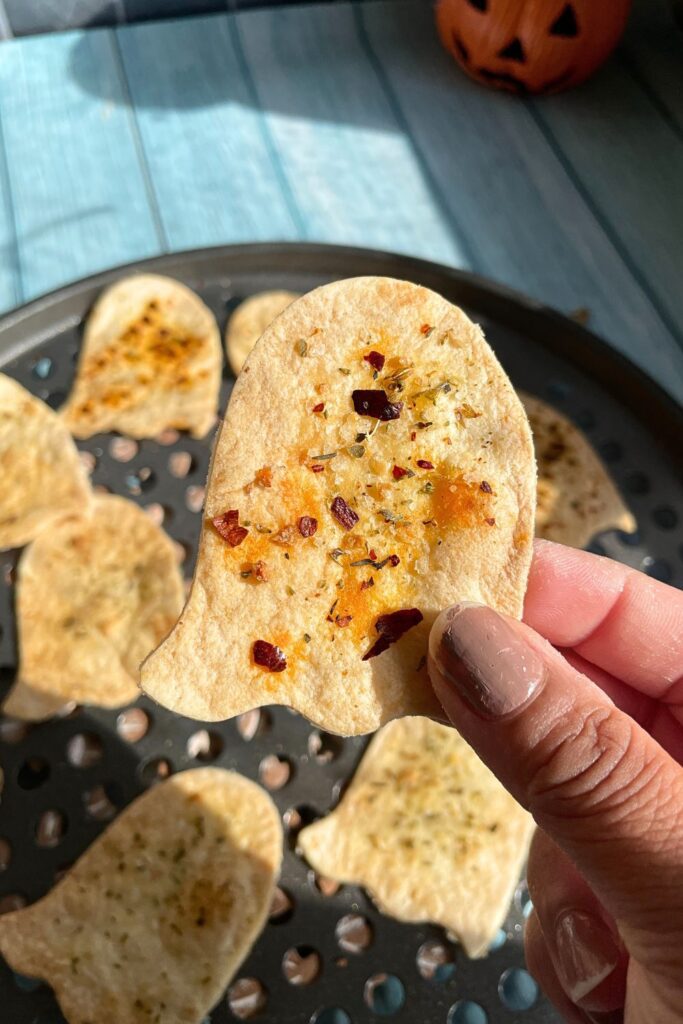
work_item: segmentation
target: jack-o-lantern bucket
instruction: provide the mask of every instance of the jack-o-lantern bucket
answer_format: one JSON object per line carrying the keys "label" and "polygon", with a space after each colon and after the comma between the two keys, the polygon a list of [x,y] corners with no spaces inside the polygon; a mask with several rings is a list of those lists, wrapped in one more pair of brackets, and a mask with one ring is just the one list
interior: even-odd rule
{"label": "jack-o-lantern bucket", "polygon": [[589,77],[604,61],[617,43],[625,27],[631,0],[489,0],[439,0],[436,12],[437,25],[442,42],[469,74],[481,83],[522,93],[554,92],[575,85]]}

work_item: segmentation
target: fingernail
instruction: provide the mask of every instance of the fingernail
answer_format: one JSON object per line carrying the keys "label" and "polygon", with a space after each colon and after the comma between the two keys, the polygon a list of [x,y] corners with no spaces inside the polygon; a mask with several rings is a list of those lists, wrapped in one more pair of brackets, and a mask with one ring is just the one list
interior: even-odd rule
{"label": "fingernail", "polygon": [[555,925],[555,950],[551,949],[551,955],[558,978],[569,998],[578,1005],[613,972],[619,962],[620,950],[607,925],[596,917],[583,911],[570,910],[563,913]]}
{"label": "fingernail", "polygon": [[541,658],[505,618],[487,606],[462,602],[438,616],[430,635],[430,654],[442,676],[477,713],[487,718],[502,717],[522,707],[541,686],[545,677],[545,666]]}

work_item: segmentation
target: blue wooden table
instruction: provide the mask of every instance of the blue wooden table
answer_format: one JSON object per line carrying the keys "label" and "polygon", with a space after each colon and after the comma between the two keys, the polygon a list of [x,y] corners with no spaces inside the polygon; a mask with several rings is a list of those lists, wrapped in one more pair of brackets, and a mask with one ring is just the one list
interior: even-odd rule
{"label": "blue wooden table", "polygon": [[10,40],[0,44],[0,308],[6,309],[95,270],[166,251],[247,240],[296,239],[342,242],[407,252],[482,273],[566,311],[588,308],[591,326],[683,401],[683,33],[675,28],[667,0],[638,2],[622,47],[604,70],[580,90],[550,98],[523,100],[486,91],[467,80],[437,42],[430,5],[424,0],[375,1],[227,12],[223,14]]}

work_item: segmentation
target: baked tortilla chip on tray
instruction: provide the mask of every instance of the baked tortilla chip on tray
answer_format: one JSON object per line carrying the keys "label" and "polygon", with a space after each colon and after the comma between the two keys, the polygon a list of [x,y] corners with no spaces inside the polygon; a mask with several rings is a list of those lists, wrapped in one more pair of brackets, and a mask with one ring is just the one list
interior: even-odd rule
{"label": "baked tortilla chip on tray", "polygon": [[91,488],[74,442],[55,412],[11,378],[0,373],[0,465],[2,472],[0,491],[0,550],[24,545],[32,540],[44,528],[65,512],[86,511],[91,499]]}
{"label": "baked tortilla chip on tray", "polygon": [[282,290],[257,293],[244,301],[234,310],[228,321],[225,333],[225,342],[226,352],[230,366],[235,376],[239,374],[246,360],[262,334],[274,319],[279,314],[298,297],[297,293]]}
{"label": "baked tortilla chip on tray", "polygon": [[282,833],[278,811],[264,790],[238,774],[217,768],[202,768],[180,773],[153,787],[132,803],[83,855],[51,892],[32,906],[0,917],[0,950],[14,971],[49,982],[69,1024],[149,1024],[154,1021],[200,1024],[232,978],[265,924],[282,857]]}
{"label": "baked tortilla chip on tray", "polygon": [[618,491],[607,470],[583,433],[567,418],[551,406],[534,396],[520,391],[519,396],[525,408],[533,434],[538,467],[538,481],[536,523],[536,536],[575,547],[585,547],[596,534],[609,529],[619,529],[628,533],[634,532],[637,524]]}
{"label": "baked tortilla chip on tray", "polygon": [[439,923],[457,938],[471,957],[484,956],[504,919],[525,860],[533,828],[533,819],[509,794],[455,730],[424,718],[406,718],[386,725],[371,742],[341,803],[331,814],[300,831],[297,845],[312,867],[322,875],[345,884],[357,884],[365,887],[381,911],[402,921]]}
{"label": "baked tortilla chip on tray", "polygon": [[139,664],[171,629],[183,605],[183,585],[172,540],[135,504],[119,496],[97,495],[90,516],[64,516],[41,534],[21,557],[18,568],[16,605],[19,648],[19,674],[2,708],[5,714],[34,721],[46,718],[71,702],[117,708],[139,697]]}
{"label": "baked tortilla chip on tray", "polygon": [[225,719],[264,704],[288,704],[328,731],[348,735],[365,733],[402,714],[430,714],[438,710],[425,669],[427,635],[438,612],[458,599],[479,600],[516,616],[521,613],[533,538],[535,468],[531,436],[522,406],[477,325],[439,295],[410,283],[381,278],[358,278],[326,285],[293,302],[266,330],[238,378],[212,461],[197,567],[189,600],[173,633],[143,665],[141,684],[146,693],[172,710],[203,720]]}
{"label": "baked tortilla chip on tray", "polygon": [[154,437],[167,428],[190,431],[194,437],[204,437],[216,420],[222,361],[220,333],[212,313],[196,294],[176,280],[158,275],[146,274],[125,278],[106,290],[97,302],[87,320],[83,346],[72,391],[60,414],[75,438],[88,438],[97,433],[115,430],[134,438]]}

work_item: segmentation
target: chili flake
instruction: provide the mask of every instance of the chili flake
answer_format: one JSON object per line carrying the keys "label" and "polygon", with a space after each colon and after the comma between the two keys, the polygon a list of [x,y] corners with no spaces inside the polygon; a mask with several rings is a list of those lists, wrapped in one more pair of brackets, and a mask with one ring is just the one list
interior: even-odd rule
{"label": "chili flake", "polygon": [[430,461],[423,459],[418,459],[416,463],[421,469],[430,470],[434,469],[434,465]]}
{"label": "chili flake", "polygon": [[288,524],[283,526],[279,532],[271,536],[271,542],[284,546],[292,546],[296,538],[295,526]]}
{"label": "chili flake", "polygon": [[385,362],[385,356],[377,351],[371,351],[362,358],[371,365],[373,369],[379,372],[383,369]]}
{"label": "chili flake", "polygon": [[392,471],[392,474],[395,480],[399,480],[405,477],[411,477],[415,475],[411,470],[401,467],[395,464]]}
{"label": "chili flake", "polygon": [[495,517],[486,517],[485,520],[486,524],[490,526],[494,526],[496,524],[496,520]]}
{"label": "chili flake", "polygon": [[375,623],[375,629],[380,635],[368,652],[363,656],[362,660],[366,661],[381,654],[402,637],[405,633],[423,620],[423,614],[416,608],[410,608],[380,615]]}
{"label": "chili flake", "polygon": [[431,325],[424,323],[420,328],[420,333],[427,337],[431,335],[435,328]]}
{"label": "chili flake", "polygon": [[362,581],[360,585],[360,590],[363,591],[370,588],[374,586],[374,578],[370,577],[367,579]]}
{"label": "chili flake", "polygon": [[317,473],[323,472],[325,468],[323,465],[313,465],[309,468],[311,468],[312,472]]}
{"label": "chili flake", "polygon": [[480,485],[480,489],[483,493],[492,494],[492,488],[490,484],[486,481],[482,481]]}
{"label": "chili flake", "polygon": [[257,582],[262,583],[268,581],[269,578],[266,564],[262,559],[255,562],[244,566],[240,573],[243,578],[249,578],[253,576]]}
{"label": "chili flake", "polygon": [[318,521],[314,517],[306,516],[301,516],[298,521],[298,528],[301,536],[307,538],[313,536],[317,530],[318,526]]}
{"label": "chili flake", "polygon": [[347,531],[352,529],[360,519],[355,511],[351,509],[344,499],[340,496],[336,496],[332,502],[331,507],[331,511],[334,517]]}
{"label": "chili flake", "polygon": [[344,628],[348,626],[352,620],[352,615],[347,615],[341,616],[337,615],[335,619],[336,625],[341,628]]}
{"label": "chili flake", "polygon": [[357,414],[371,417],[381,421],[388,421],[400,418],[403,402],[394,403],[390,402],[386,393],[383,389],[357,389],[352,392],[353,407]]}
{"label": "chili flake", "polygon": [[212,524],[221,537],[228,543],[230,547],[236,547],[243,542],[249,532],[245,527],[238,525],[239,517],[239,510],[229,510],[218,516],[211,519]]}
{"label": "chili flake", "polygon": [[322,413],[325,407],[325,403],[324,402],[320,402],[313,407],[312,410],[313,413]]}
{"label": "chili flake", "polygon": [[252,651],[255,664],[267,669],[272,672],[280,672],[285,670],[287,666],[287,662],[284,652],[277,646],[263,640],[256,640],[253,645]]}

